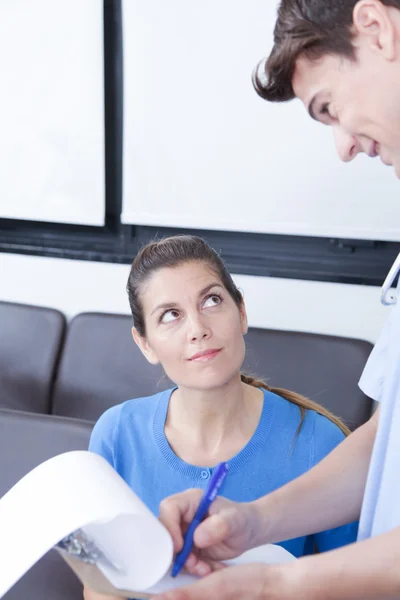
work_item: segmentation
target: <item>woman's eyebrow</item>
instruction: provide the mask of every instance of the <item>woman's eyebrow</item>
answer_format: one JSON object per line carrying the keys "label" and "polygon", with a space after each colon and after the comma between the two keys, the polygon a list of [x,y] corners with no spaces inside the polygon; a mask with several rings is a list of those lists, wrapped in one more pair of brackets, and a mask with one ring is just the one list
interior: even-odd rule
{"label": "woman's eyebrow", "polygon": [[204,295],[212,289],[212,288],[217,287],[222,288],[223,290],[223,286],[219,283],[217,282],[213,282],[201,290],[198,295],[200,297]]}
{"label": "woman's eyebrow", "polygon": [[[152,315],[159,310],[164,309],[171,309],[175,308],[179,306],[180,305],[176,302],[170,301],[172,302],[164,302],[156,306],[151,313],[151,315]],[[204,295],[212,289],[212,288],[217,287],[223,289],[223,287],[220,283],[216,282],[213,282],[201,290],[199,291],[198,296],[200,297]]]}
{"label": "woman's eyebrow", "polygon": [[160,304],[155,307],[151,313],[152,316],[156,311],[157,311],[161,309],[172,309],[177,307],[178,305],[178,303],[174,302],[165,302],[161,304]]}

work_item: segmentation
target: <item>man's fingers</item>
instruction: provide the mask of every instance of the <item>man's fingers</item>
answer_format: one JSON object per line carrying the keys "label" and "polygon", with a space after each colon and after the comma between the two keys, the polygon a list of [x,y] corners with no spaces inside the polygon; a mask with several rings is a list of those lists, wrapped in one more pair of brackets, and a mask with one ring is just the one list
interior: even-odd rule
{"label": "man's fingers", "polygon": [[194,534],[194,542],[197,547],[204,549],[217,544],[225,540],[229,533],[230,528],[227,519],[217,514],[211,516],[197,527]]}
{"label": "man's fingers", "polygon": [[183,523],[189,523],[193,518],[199,504],[202,494],[201,490],[193,489],[180,494],[175,495],[165,499],[160,506],[160,520],[168,530],[173,540],[175,552],[179,552],[183,545],[183,536],[182,527]]}
{"label": "man's fingers", "polygon": [[[273,577],[269,576],[274,573],[274,568],[260,563],[225,568],[199,580],[192,585],[169,591],[151,599],[154,600],[253,600],[260,600],[273,597],[282,599],[295,598],[298,586],[289,590],[286,585],[286,579],[282,577],[282,571]],[[272,590],[274,596],[269,596]]]}
{"label": "man's fingers", "polygon": [[213,569],[207,562],[203,560],[198,556],[192,553],[188,558],[185,564],[185,570],[189,573],[196,576],[202,577],[211,573]]}
{"label": "man's fingers", "polygon": [[185,570],[191,574],[199,577],[203,577],[210,574],[211,572],[220,570],[227,567],[227,565],[217,561],[212,560],[207,558],[205,559],[198,555],[191,553],[187,560],[185,564]]}
{"label": "man's fingers", "polygon": [[181,527],[181,517],[180,508],[177,503],[172,501],[172,498],[168,498],[161,503],[160,508],[160,513],[159,517],[161,522],[168,530],[172,538],[175,552],[179,552],[183,545],[183,539]]}
{"label": "man's fingers", "polygon": [[[190,586],[174,590],[169,591],[159,596],[153,598],[152,600],[207,600],[211,599],[226,600],[233,600],[236,598],[241,598],[241,590],[238,590],[236,578],[230,578],[230,568],[225,568],[202,579]],[[244,594],[242,597],[245,598]]]}

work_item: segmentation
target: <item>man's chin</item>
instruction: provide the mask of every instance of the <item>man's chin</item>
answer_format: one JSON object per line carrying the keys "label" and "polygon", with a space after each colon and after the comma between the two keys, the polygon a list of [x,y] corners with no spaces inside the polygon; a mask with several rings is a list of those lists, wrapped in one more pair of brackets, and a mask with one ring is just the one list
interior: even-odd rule
{"label": "man's chin", "polygon": [[396,177],[400,179],[400,160],[396,163],[393,162],[387,158],[382,158],[382,156],[381,155],[381,160],[384,165],[389,167],[393,167],[396,175]]}
{"label": "man's chin", "polygon": [[400,162],[397,164],[393,165],[396,177],[399,179],[400,179]]}

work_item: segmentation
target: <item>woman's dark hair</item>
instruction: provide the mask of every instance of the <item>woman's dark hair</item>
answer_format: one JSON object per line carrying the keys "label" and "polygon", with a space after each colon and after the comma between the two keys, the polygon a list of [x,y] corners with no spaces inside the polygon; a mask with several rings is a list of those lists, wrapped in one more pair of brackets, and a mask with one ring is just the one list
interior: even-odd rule
{"label": "woman's dark hair", "polygon": [[241,307],[243,301],[242,296],[233,281],[223,261],[217,252],[213,249],[201,237],[186,235],[177,235],[150,242],[141,249],[133,261],[127,285],[127,289],[134,326],[141,336],[145,338],[145,323],[140,293],[144,283],[158,270],[167,267],[172,268],[192,262],[205,262],[218,277],[238,307]]}
{"label": "woman's dark hair", "polygon": [[[274,30],[274,45],[269,57],[260,61],[253,73],[253,84],[258,94],[263,98],[269,101],[278,102],[288,101],[295,97],[292,85],[296,62],[300,56],[305,56],[313,61],[329,54],[355,60],[355,50],[352,43],[353,37],[352,27],[353,21],[353,9],[359,0],[282,0],[279,6],[277,19]],[[382,4],[400,9],[400,0],[380,0]]]}
{"label": "woman's dark hair", "polygon": [[[127,289],[134,327],[141,336],[145,337],[146,331],[141,294],[142,287],[154,273],[163,268],[172,268],[192,262],[198,262],[205,263],[217,276],[240,310],[243,303],[242,294],[236,286],[223,261],[217,252],[208,245],[206,241],[199,237],[188,235],[177,235],[148,243],[139,251],[132,264],[127,284]],[[342,421],[320,405],[294,392],[280,388],[274,388],[269,386],[262,380],[242,373],[241,378],[243,382],[254,387],[266,389],[286,399],[299,407],[301,415],[298,431],[300,430],[307,409],[312,410],[326,417],[340,428],[347,435],[349,431]]]}

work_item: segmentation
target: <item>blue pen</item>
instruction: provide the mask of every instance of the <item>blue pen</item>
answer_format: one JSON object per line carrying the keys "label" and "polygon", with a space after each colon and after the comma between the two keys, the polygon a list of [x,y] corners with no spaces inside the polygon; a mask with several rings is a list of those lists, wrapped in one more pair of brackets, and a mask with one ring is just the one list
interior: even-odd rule
{"label": "blue pen", "polygon": [[211,504],[216,497],[228,472],[228,463],[221,463],[216,467],[212,476],[201,500],[199,506],[191,523],[185,535],[183,547],[181,551],[176,556],[172,569],[171,575],[174,577],[178,575],[185,563],[192,549],[194,532],[197,527],[205,517]]}

